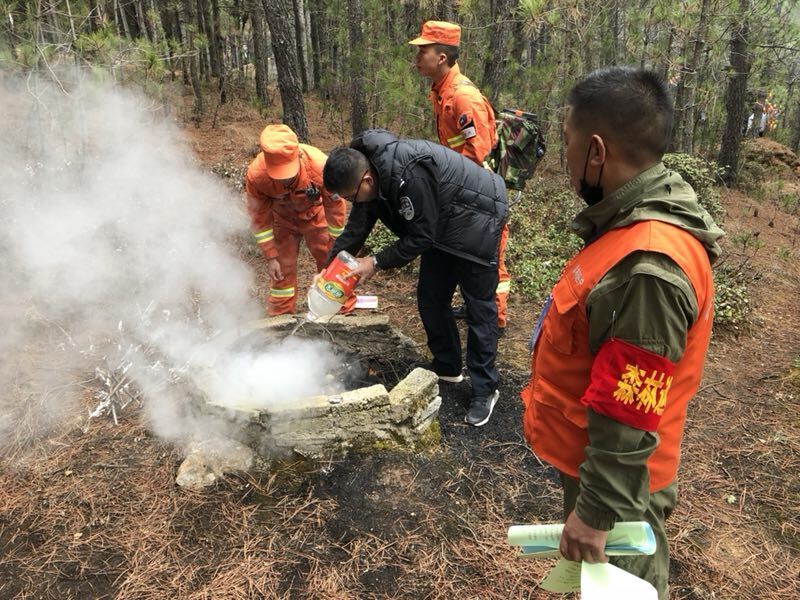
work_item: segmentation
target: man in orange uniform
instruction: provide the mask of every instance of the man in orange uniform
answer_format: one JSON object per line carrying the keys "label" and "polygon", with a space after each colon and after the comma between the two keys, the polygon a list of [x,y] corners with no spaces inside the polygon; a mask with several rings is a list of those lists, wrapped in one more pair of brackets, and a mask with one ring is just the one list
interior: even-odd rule
{"label": "man in orange uniform", "polygon": [[[494,111],[488,101],[468,78],[461,74],[457,61],[459,51],[461,28],[457,24],[439,21],[423,22],[421,35],[408,43],[418,47],[415,62],[420,74],[432,80],[431,99],[435,116],[437,132],[440,143],[480,165],[497,141]],[[501,234],[498,259],[498,285],[496,291],[499,334],[503,335],[507,322],[507,299],[510,288],[510,277],[504,262],[504,252],[508,237],[508,226],[504,225]],[[463,310],[456,309],[457,316],[463,316]]]}
{"label": "man in orange uniform", "polygon": [[593,72],[571,89],[563,131],[571,184],[588,205],[572,222],[572,229],[586,244],[567,264],[543,308],[532,335],[531,379],[524,392],[523,432],[537,455],[561,471],[566,521],[560,544],[561,555],[573,561],[604,562],[607,533],[617,521],[649,521],[654,531],[658,548],[653,556],[613,557],[613,563],[654,584],[662,600],[666,600],[669,563],[665,521],[677,502],[676,478],[687,406],[699,386],[712,325],[714,289],[710,263],[721,253],[717,240],[723,233],[699,204],[691,186],[661,162],[671,132],[673,108],[665,83],[652,72],[622,67],[611,67]]}
{"label": "man in orange uniform", "polygon": [[[296,134],[286,125],[278,124],[265,127],[260,136],[260,153],[249,165],[246,175],[246,196],[253,234],[267,261],[267,272],[272,282],[267,307],[269,316],[295,313],[297,258],[301,239],[304,239],[316,263],[317,272],[322,269],[333,242],[343,230],[346,211],[345,200],[334,197],[323,187],[322,175],[327,156],[317,148],[299,143]],[[342,308],[343,313],[353,309],[353,298]]]}

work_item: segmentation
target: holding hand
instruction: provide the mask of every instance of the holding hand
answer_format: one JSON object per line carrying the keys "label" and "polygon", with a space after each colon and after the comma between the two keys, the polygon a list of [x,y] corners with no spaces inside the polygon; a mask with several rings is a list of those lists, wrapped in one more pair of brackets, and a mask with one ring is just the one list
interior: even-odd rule
{"label": "holding hand", "polygon": [[277,281],[283,279],[283,274],[281,269],[280,264],[277,258],[273,258],[268,260],[267,267],[267,271],[268,275],[273,281]]}
{"label": "holding hand", "polygon": [[346,278],[357,276],[360,277],[360,281],[363,282],[367,281],[375,274],[375,262],[374,257],[370,256],[368,257],[356,258],[358,265],[347,274]]}
{"label": "holding hand", "polygon": [[583,522],[573,510],[567,518],[562,534],[559,549],[563,557],[575,562],[585,561],[589,563],[603,563],[609,561],[604,551],[609,531],[598,530],[591,527]]}

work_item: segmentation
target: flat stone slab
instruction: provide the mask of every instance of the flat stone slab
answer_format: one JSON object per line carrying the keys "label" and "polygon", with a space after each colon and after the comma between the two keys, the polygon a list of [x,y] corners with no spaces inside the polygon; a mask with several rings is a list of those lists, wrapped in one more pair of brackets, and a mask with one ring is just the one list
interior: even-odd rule
{"label": "flat stone slab", "polygon": [[[196,489],[212,485],[224,471],[249,469],[256,454],[268,460],[291,453],[314,459],[324,458],[354,448],[427,445],[438,441],[438,414],[441,403],[436,373],[416,367],[389,391],[380,383],[336,394],[304,397],[275,405],[258,398],[216,404],[213,398],[205,398],[201,403],[202,412],[227,422],[236,439],[230,452],[224,444],[198,444],[192,447],[179,470],[177,481],[179,485]],[[303,323],[296,333],[300,337],[325,339],[359,358],[400,368],[423,358],[415,342],[392,327],[386,315],[335,316],[325,320]],[[256,322],[238,333],[232,343],[258,347],[259,336],[266,340],[288,334],[303,320],[297,316],[285,315]]]}

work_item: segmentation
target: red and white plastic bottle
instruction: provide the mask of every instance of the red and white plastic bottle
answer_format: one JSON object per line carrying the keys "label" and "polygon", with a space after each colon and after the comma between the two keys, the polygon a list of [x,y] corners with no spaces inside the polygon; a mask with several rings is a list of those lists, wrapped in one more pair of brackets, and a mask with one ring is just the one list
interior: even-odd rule
{"label": "red and white plastic bottle", "polygon": [[342,306],[353,293],[354,288],[358,281],[358,277],[346,277],[358,264],[355,258],[349,253],[341,250],[334,259],[321,274],[316,283],[309,291],[307,298],[307,303],[309,308],[306,318],[310,321],[315,321],[323,317],[331,316],[339,312]]}

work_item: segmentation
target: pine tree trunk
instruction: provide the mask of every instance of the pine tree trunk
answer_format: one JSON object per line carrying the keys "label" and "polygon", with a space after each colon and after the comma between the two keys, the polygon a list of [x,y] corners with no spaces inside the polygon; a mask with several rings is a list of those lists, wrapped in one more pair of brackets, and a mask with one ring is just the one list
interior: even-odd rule
{"label": "pine tree trunk", "polygon": [[117,13],[122,24],[125,35],[126,38],[131,39],[131,33],[125,13],[122,6],[120,4],[120,0],[114,0],[115,14],[115,20]]}
{"label": "pine tree trunk", "polygon": [[491,37],[483,75],[483,92],[494,105],[498,100],[505,68],[505,57],[513,23],[512,18],[512,13],[516,5],[515,0],[496,0]]}
{"label": "pine tree trunk", "polygon": [[211,20],[213,37],[210,41],[212,50],[212,72],[214,76],[221,77],[224,73],[225,68],[224,63],[224,41],[221,32],[221,26],[219,4],[219,0],[211,0],[211,7],[212,15]]}
{"label": "pine tree trunk", "polygon": [[198,57],[194,42],[194,36],[197,25],[194,4],[194,0],[182,0],[185,21],[183,29],[185,37],[185,50],[190,56],[186,57],[189,67],[189,75],[195,98],[194,105],[194,118],[198,123],[203,111],[203,98],[201,85],[199,76]]}
{"label": "pine tree trunk", "polygon": [[618,0],[613,0],[610,7],[609,26],[611,41],[610,56],[607,62],[612,65],[616,65],[619,59],[620,33],[619,8]]}
{"label": "pine tree trunk", "polygon": [[730,46],[730,68],[725,100],[727,116],[717,163],[724,168],[723,179],[728,185],[735,185],[738,175],[738,166],[743,124],[746,122],[745,104],[750,64],[748,53],[748,46],[749,28],[747,14],[749,7],[749,0],[739,0],[740,14],[732,24],[732,32]]}
{"label": "pine tree trunk", "polygon": [[361,50],[363,44],[361,0],[347,0],[348,14],[348,26],[350,49],[351,108],[351,123],[353,136],[367,128],[367,108],[364,96],[363,56]]}
{"label": "pine tree trunk", "polygon": [[796,99],[791,124],[790,122],[791,131],[789,143],[790,148],[796,153],[800,153],[800,93],[796,93]]}
{"label": "pine tree trunk", "polygon": [[301,82],[298,75],[298,66],[295,41],[292,35],[292,28],[287,17],[289,13],[288,8],[283,0],[262,0],[266,13],[266,20],[270,31],[273,53],[275,59],[278,76],[278,85],[281,97],[283,109],[283,122],[292,128],[302,142],[309,142],[309,135]]}
{"label": "pine tree trunk", "polygon": [[675,33],[675,27],[670,26],[666,45],[663,56],[661,75],[666,82],[670,80],[669,70]]}
{"label": "pine tree trunk", "polygon": [[90,30],[91,32],[95,32],[99,31],[102,27],[102,15],[100,11],[99,0],[89,0],[89,13],[88,17]]}
{"label": "pine tree trunk", "polygon": [[291,0],[294,13],[295,35],[296,51],[298,62],[300,78],[302,83],[302,89],[304,93],[309,90],[308,76],[306,66],[304,46],[304,16],[303,0]]}
{"label": "pine tree trunk", "polygon": [[684,107],[680,149],[688,154],[693,154],[693,138],[695,123],[695,112],[696,92],[698,85],[698,73],[708,27],[708,10],[709,0],[702,0],[699,18],[691,56],[686,68],[684,77],[685,81]]}
{"label": "pine tree trunk", "polygon": [[322,53],[320,40],[321,34],[320,22],[323,17],[316,6],[315,9],[310,11],[311,47],[311,53],[314,85],[314,89],[319,89],[322,77],[321,62],[321,55]]}
{"label": "pine tree trunk", "polygon": [[439,20],[454,22],[456,18],[456,12],[453,0],[437,0],[435,11],[435,17]]}
{"label": "pine tree trunk", "polygon": [[268,46],[264,13],[264,7],[260,0],[252,0],[251,7],[250,17],[253,35],[253,62],[255,70],[255,79],[256,95],[262,105],[268,105],[270,102],[267,86],[268,86],[268,55],[269,51]]}
{"label": "pine tree trunk", "polygon": [[[687,66],[685,60],[682,60],[680,65],[679,76],[674,94],[674,114],[673,125],[671,135],[671,151],[675,152],[680,151],[682,140],[683,123],[685,114],[685,103],[687,72]],[[688,45],[688,39],[683,45],[680,55],[681,59],[685,59]]]}
{"label": "pine tree trunk", "polygon": [[140,36],[144,37],[146,36],[149,41],[153,41],[151,33],[148,28],[146,23],[145,10],[142,4],[142,0],[135,0],[134,4],[137,26]]}

